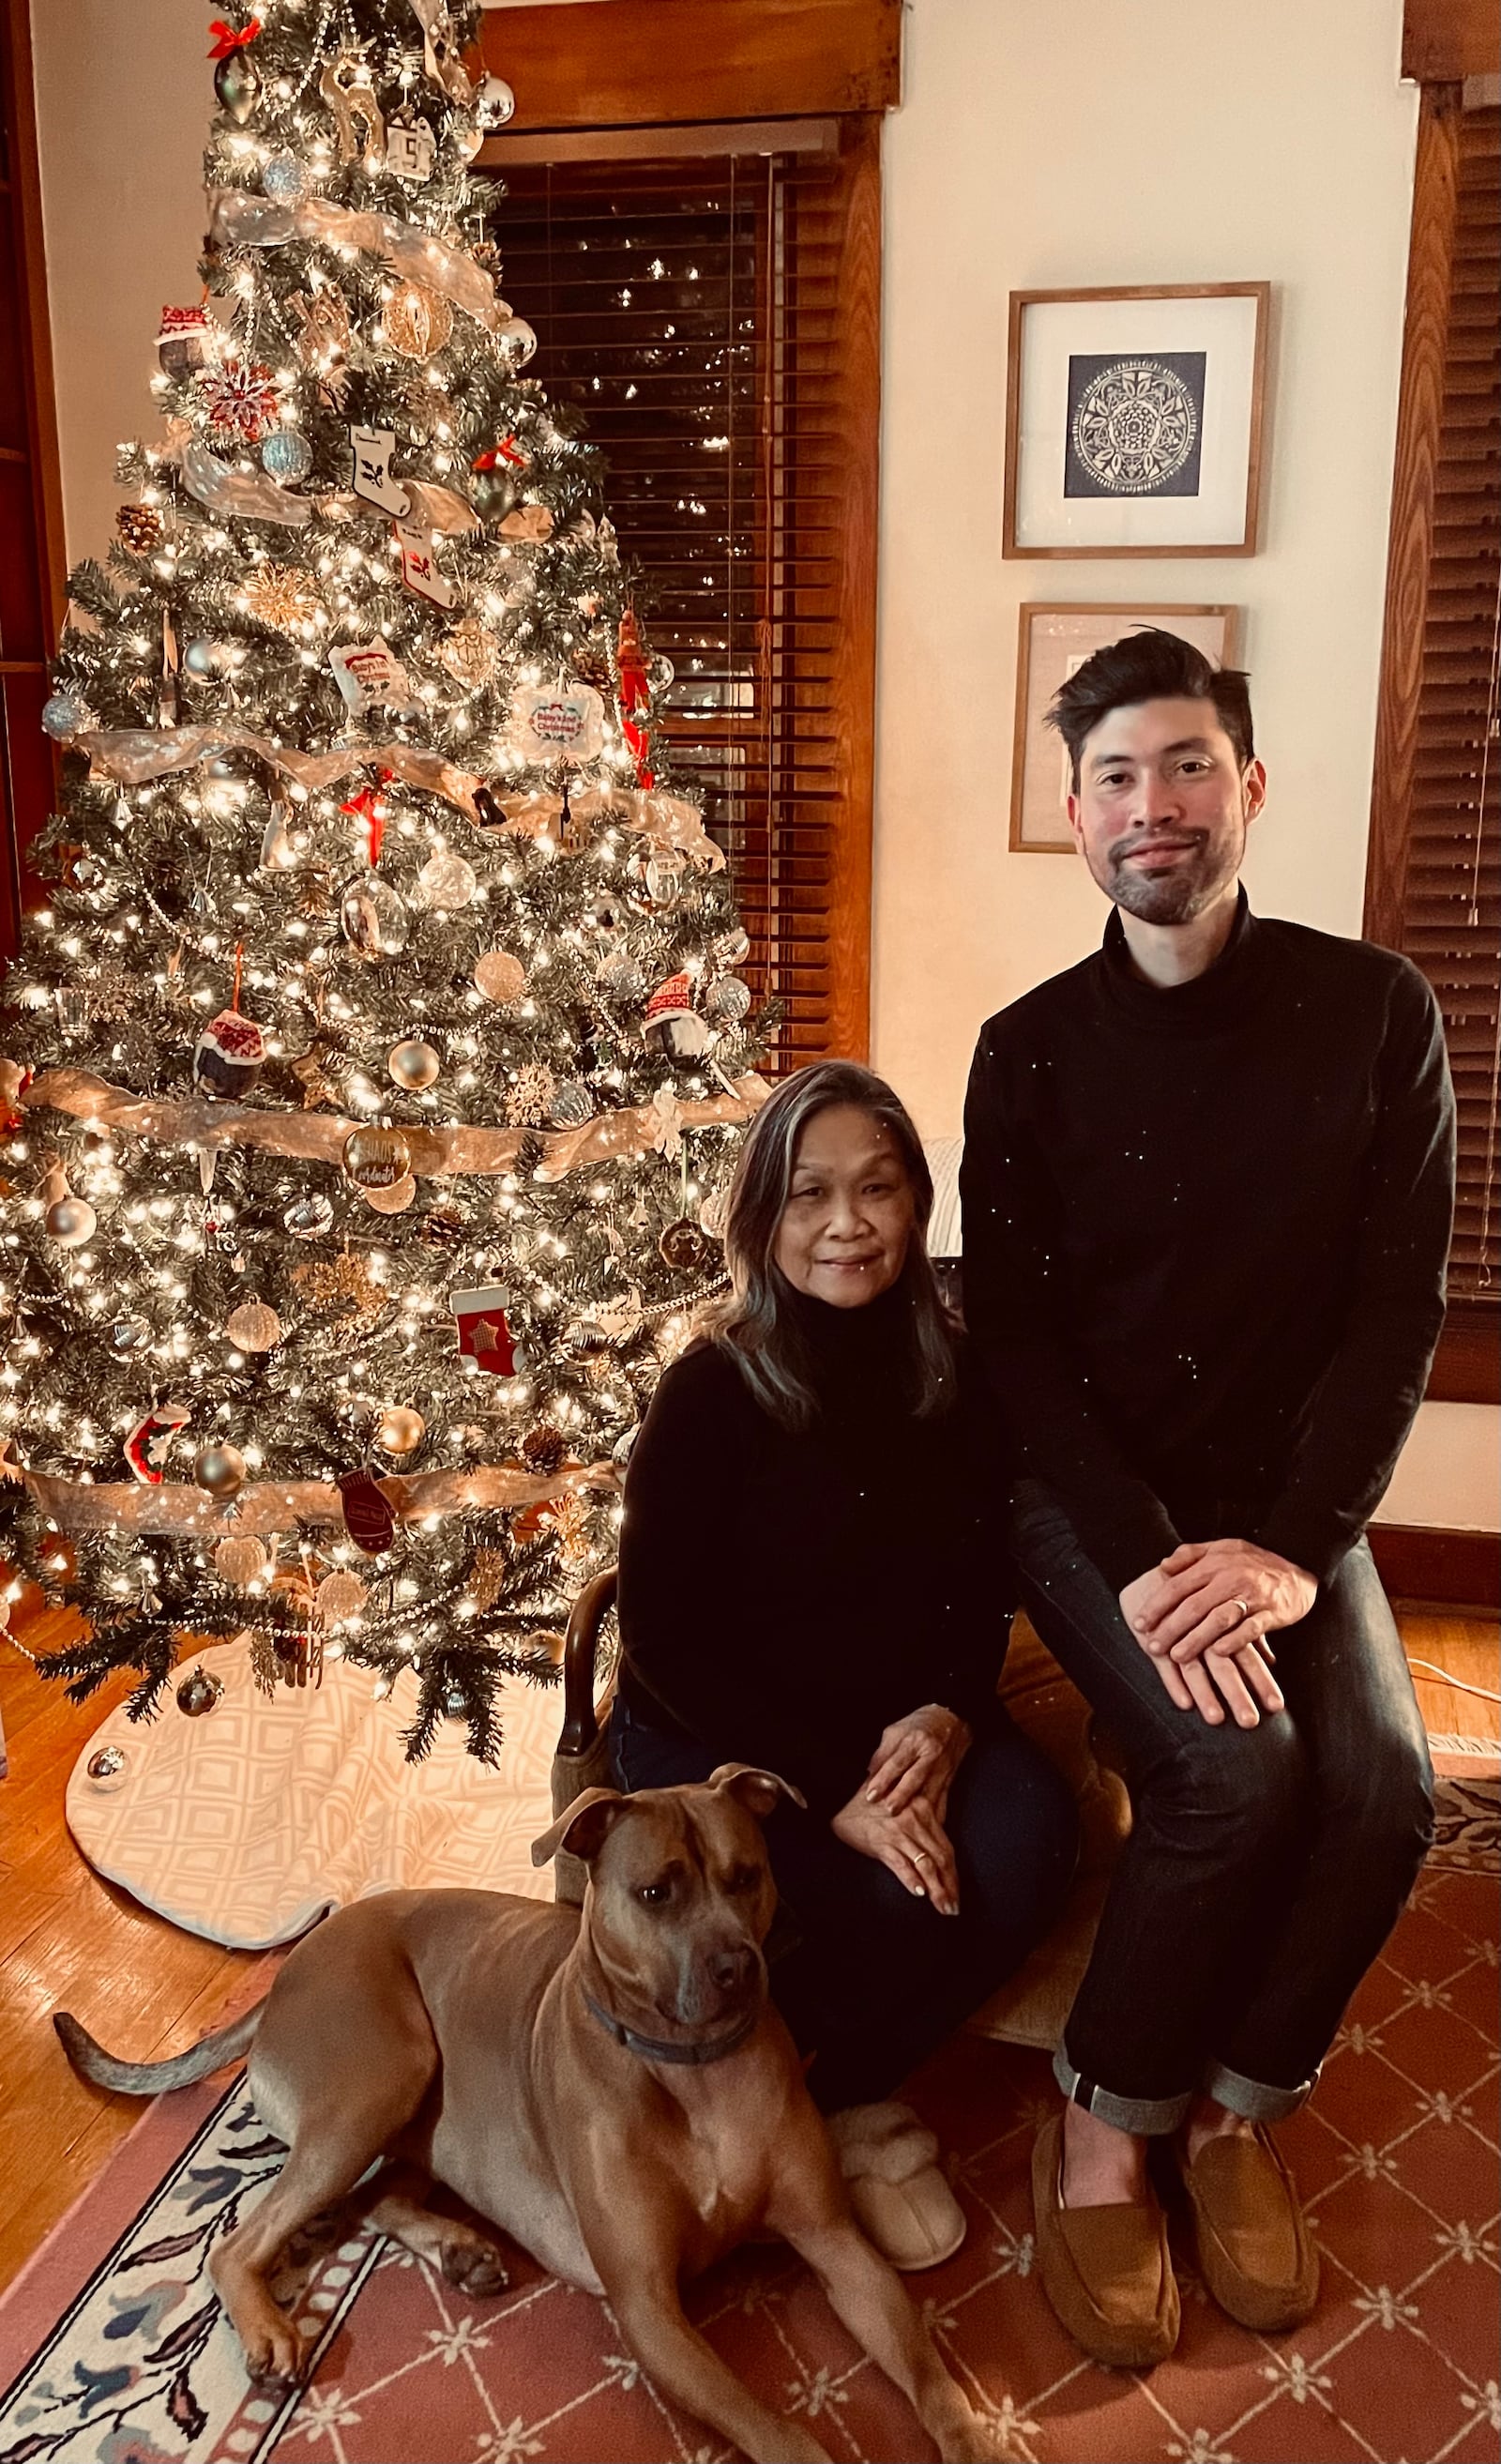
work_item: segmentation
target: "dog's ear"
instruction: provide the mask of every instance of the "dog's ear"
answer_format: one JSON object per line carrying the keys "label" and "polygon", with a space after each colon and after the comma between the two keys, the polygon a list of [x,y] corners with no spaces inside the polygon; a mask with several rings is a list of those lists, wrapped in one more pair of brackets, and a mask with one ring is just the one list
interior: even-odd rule
{"label": "dog's ear", "polygon": [[616,1820],[629,1808],[631,1800],[616,1790],[593,1787],[581,1793],[545,1833],[531,1845],[533,1866],[541,1867],[561,1850],[587,1863],[595,1859]]}
{"label": "dog's ear", "polygon": [[799,1809],[806,1810],[806,1799],[794,1786],[776,1774],[762,1768],[736,1763],[719,1766],[710,1775],[708,1785],[728,1792],[740,1804],[759,1819],[766,1819],[784,1796]]}

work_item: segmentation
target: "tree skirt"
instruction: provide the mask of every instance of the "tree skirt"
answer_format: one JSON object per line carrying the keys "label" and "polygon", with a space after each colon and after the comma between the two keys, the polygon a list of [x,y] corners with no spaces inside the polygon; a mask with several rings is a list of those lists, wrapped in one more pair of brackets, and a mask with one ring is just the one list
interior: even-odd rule
{"label": "tree skirt", "polygon": [[[1381,2464],[1494,2459],[1501,2409],[1496,2391],[1495,1882],[1474,1873],[1430,1872],[1352,2007],[1312,2102],[1282,2129],[1324,2259],[1316,2315],[1294,2335],[1264,2338],[1237,2329],[1208,2301],[1179,2243],[1185,2327],[1178,2355],[1144,2377],[1090,2365],[1055,2321],[1034,2275],[1028,2162],[1036,2120],[1056,2105],[1045,2057],[962,2035],[918,2075],[913,2097],[940,2137],[971,2229],[962,2251],[910,2286],[960,2382],[998,2414],[1016,2464]],[[489,2301],[462,2297],[405,2253],[337,2218],[291,2252],[278,2288],[318,2347],[311,2385],[286,2400],[251,2390],[204,2273],[209,2248],[266,2189],[280,2157],[244,2093],[208,2084],[162,2099],[0,2305],[0,2464],[722,2464],[731,2451],[662,2400],[631,2358],[610,2309],[515,2255],[509,2288]],[[689,2311],[715,2348],[775,2411],[802,2419],[833,2458],[905,2464],[932,2454],[905,2405],[842,2330],[809,2274],[783,2249],[740,2252],[690,2290]]]}
{"label": "tree skirt", "polygon": [[[505,1738],[498,1769],[489,1769],[467,1753],[464,1723],[445,1723],[425,1762],[406,1764],[401,1737],[416,1711],[417,1680],[403,1674],[387,1699],[375,1701],[371,1675],[340,1661],[326,1664],[321,1688],[278,1688],[270,1699],[252,1682],[248,1639],[205,1651],[202,1662],[225,1686],[216,1707],[194,1720],[171,1705],[155,1724],[134,1724],[118,1708],[90,1739],[67,1785],[66,1818],[79,1849],[100,1874],[184,1929],[236,1948],[264,1948],[297,1937],[323,1912],[379,1890],[399,1887],[481,1886],[551,1900],[553,1871],[533,1868],[529,1846],[551,1822],[550,1765],[562,1715],[561,1689],[512,1682],[499,1695]],[[119,1773],[92,1779],[87,1767],[108,1746],[125,1756]]]}

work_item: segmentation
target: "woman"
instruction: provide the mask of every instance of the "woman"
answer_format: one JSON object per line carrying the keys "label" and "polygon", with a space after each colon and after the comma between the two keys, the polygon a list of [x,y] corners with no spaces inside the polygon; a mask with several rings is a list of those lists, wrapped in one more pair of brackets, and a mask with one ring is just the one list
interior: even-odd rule
{"label": "woman", "polygon": [[792,1946],[773,1957],[773,1992],[810,2066],[811,2092],[831,2115],[861,2220],[899,2264],[931,2264],[958,2245],[964,2220],[931,2164],[935,2145],[905,2109],[876,2105],[1020,1964],[1057,1913],[1075,1867],[1075,1813],[1067,1788],[994,1701],[1013,1594],[1000,1545],[1007,1487],[960,1331],[943,1308],[925,1244],[932,1184],[913,1124],[890,1088],[862,1067],[830,1062],[797,1071],[763,1108],[746,1140],[729,1203],[727,1250],[733,1289],[709,1333],[664,1372],[629,1463],[620,1560],[621,1680],[611,1729],[616,1775],[627,1790],[702,1780],[725,1760],[761,1764],[794,1783],[808,1804],[772,1815],[766,1835]]}

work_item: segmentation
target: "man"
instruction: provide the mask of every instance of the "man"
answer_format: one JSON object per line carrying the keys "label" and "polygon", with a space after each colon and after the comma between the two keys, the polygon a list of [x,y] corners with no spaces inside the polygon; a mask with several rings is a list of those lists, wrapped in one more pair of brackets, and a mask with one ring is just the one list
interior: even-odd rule
{"label": "man", "polygon": [[1125,1757],[1134,1820],[1054,2067],[1069,2102],[1039,2137],[1033,2173],[1041,2277],[1060,2319],[1097,2359],[1142,2367],[1172,2350],[1180,2315],[1163,2218],[1147,2180],[1148,2144],[1172,2139],[1208,2289],[1233,2318],[1266,2332],[1310,2315],[1317,2265],[1290,2178],[1267,2129],[1307,2097],[1347,2002],[1405,1902],[1431,1835],[1431,1771],[1403,1649],[1363,1537],[1421,1398],[1440,1324],[1452,1200],[1453,1113],[1441,1023],[1427,984],[1402,957],[1250,913],[1237,874],[1265,790],[1244,674],[1219,670],[1177,636],[1145,627],[1086,661],[1049,712],[1072,757],[1071,830],[1113,908],[1100,952],[1011,1004],[982,1030],[969,1083],[963,1177],[966,1312],[1010,1429],[1020,1471],[1013,1537],[1027,1608],[1041,1637],[1100,1714]]}

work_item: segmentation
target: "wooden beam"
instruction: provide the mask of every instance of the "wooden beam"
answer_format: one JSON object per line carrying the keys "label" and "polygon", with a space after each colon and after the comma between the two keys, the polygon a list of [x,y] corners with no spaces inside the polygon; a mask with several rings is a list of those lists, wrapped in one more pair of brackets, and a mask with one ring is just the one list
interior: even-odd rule
{"label": "wooden beam", "polygon": [[900,101],[902,0],[589,0],[589,6],[535,5],[487,11],[480,38],[486,68],[512,85],[518,102],[511,129],[594,128],[883,111]]}
{"label": "wooden beam", "polygon": [[1431,1529],[1373,1522],[1366,1533],[1383,1587],[1394,1603],[1463,1609],[1479,1616],[1495,1616],[1501,1609],[1501,1535],[1475,1530]]}
{"label": "wooden beam", "polygon": [[1401,950],[1408,832],[1421,693],[1426,593],[1434,529],[1435,485],[1443,409],[1451,262],[1456,217],[1461,87],[1446,84],[1425,86],[1421,99],[1393,483],[1363,926],[1364,937]]}
{"label": "wooden beam", "polygon": [[1497,68],[1496,20],[1493,0],[1404,0],[1402,60],[1402,76],[1425,84],[1462,81],[1465,77],[1493,76]]}
{"label": "wooden beam", "polygon": [[881,121],[875,115],[845,124],[846,217],[840,259],[837,352],[848,411],[840,621],[835,669],[838,778],[847,799],[845,821],[835,841],[830,912],[830,980],[833,993],[827,1055],[864,1060],[869,1054],[881,385]]}

